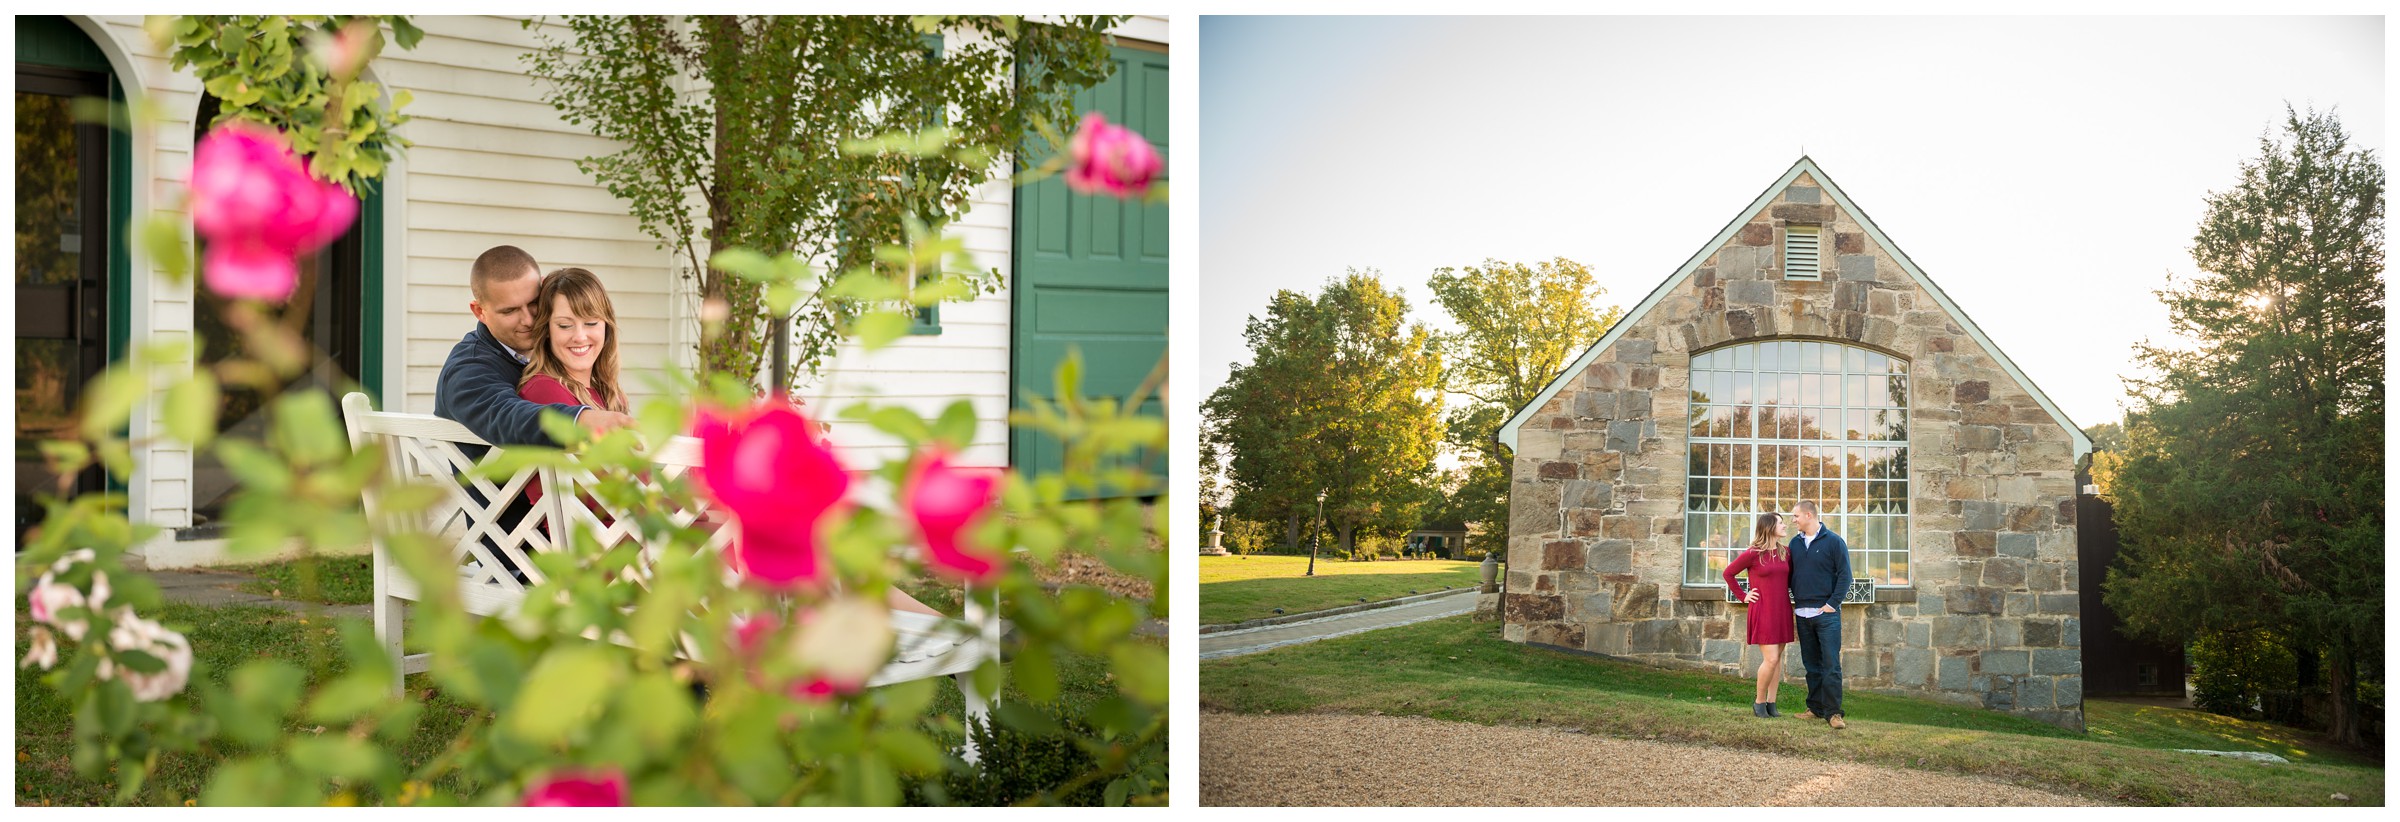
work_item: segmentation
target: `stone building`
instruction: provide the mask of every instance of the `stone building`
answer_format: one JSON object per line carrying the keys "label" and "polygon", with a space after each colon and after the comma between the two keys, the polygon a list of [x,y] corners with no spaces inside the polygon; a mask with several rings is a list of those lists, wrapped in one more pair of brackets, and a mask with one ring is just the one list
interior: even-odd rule
{"label": "stone building", "polygon": [[1742,641],[1748,606],[1729,602],[1720,572],[1745,543],[1757,513],[1817,500],[1827,525],[1847,539],[1856,583],[1844,613],[1844,668],[1849,688],[1927,696],[2082,727],[2075,462],[2091,446],[2087,438],[1813,162],[1804,157],[1503,426],[1498,438],[1514,450],[1503,619],[1506,639],[1735,674],[1757,663]]}

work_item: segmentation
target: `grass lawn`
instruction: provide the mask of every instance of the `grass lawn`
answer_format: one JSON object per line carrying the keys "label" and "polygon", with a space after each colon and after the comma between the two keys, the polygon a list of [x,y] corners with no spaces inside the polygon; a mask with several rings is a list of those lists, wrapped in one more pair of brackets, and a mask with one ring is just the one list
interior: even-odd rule
{"label": "grass lawn", "polygon": [[1274,616],[1277,607],[1291,614],[1355,604],[1362,598],[1371,602],[1452,588],[1475,586],[1479,581],[1479,563],[1448,560],[1389,560],[1354,562],[1318,557],[1315,577],[1303,576],[1310,562],[1307,556],[1240,555],[1199,558],[1200,620],[1202,624],[1229,623]]}
{"label": "grass lawn", "polygon": [[304,563],[296,559],[227,567],[222,570],[248,574],[257,578],[243,584],[240,589],[249,593],[298,600],[312,600],[329,604],[370,604],[373,593],[373,559],[371,554],[317,557],[314,565],[317,596],[311,598],[304,593],[310,590],[303,577]]}
{"label": "grass lawn", "polygon": [[[2372,757],[2331,746],[2308,732],[2194,712],[2093,701],[2086,702],[2087,736],[2023,718],[1921,699],[1854,692],[1844,694],[1849,729],[1840,733],[1800,719],[1764,723],[1748,715],[1752,681],[1527,647],[1498,639],[1498,625],[1459,616],[1201,664],[1202,709],[1248,713],[1370,713],[1411,715],[1492,725],[1555,725],[1613,737],[1681,742],[1974,776],[2123,803],[2150,805],[2383,805],[2384,770]],[[2270,765],[2177,753],[2174,749],[2265,750],[2293,760],[2293,765]],[[1803,712],[1804,685],[1787,680],[1779,703],[1787,715]]]}
{"label": "grass lawn", "polygon": [[[16,671],[16,806],[115,806],[116,784],[87,782],[71,767],[73,707],[43,682],[39,669],[21,668]],[[332,621],[264,606],[207,607],[171,603],[153,616],[169,627],[185,630],[199,663],[220,679],[250,658],[275,654],[306,667],[311,642],[333,642],[336,628]],[[407,768],[422,765],[447,744],[479,709],[446,696],[423,674],[411,676],[407,684],[412,692],[434,691],[429,709],[400,755]],[[176,754],[162,757],[159,770],[130,805],[180,806],[199,794],[220,756]],[[1105,659],[1071,654],[1057,659],[1062,705],[1067,711],[1087,714],[1096,703],[1116,691]],[[927,716],[961,716],[963,700],[956,687],[938,687]],[[957,609],[956,587],[944,598],[939,585],[915,592],[934,607]],[[21,609],[16,613],[15,659],[24,658],[31,617]],[[953,749],[960,742],[958,734],[933,730],[937,743]],[[458,784],[456,773],[436,783],[438,788],[475,790]],[[1021,703],[1027,699],[1010,684],[999,699]]]}

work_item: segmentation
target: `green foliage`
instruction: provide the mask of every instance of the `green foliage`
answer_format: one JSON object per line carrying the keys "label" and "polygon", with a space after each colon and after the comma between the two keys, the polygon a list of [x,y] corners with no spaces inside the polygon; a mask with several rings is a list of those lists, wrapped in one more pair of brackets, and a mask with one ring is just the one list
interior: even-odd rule
{"label": "green foliage", "polygon": [[[286,132],[296,152],[310,159],[312,172],[319,178],[339,182],[354,193],[363,192],[368,182],[381,176],[397,152],[411,144],[394,130],[409,119],[397,112],[411,101],[407,91],[396,92],[387,108],[378,83],[337,78],[326,66],[308,56],[312,41],[332,36],[355,19],[372,20],[389,27],[394,42],[402,49],[412,49],[424,35],[404,16],[358,17],[347,15],[187,15],[150,18],[146,25],[162,49],[171,49],[171,69],[191,68],[209,94],[221,100],[222,108],[213,125],[239,120],[262,123]],[[366,47],[371,54],[380,49],[384,34],[377,28]]]}
{"label": "green foliage", "polygon": [[[1043,704],[1009,712],[1020,716],[1017,724],[968,721],[966,731],[980,752],[980,764],[946,774],[938,783],[915,785],[913,803],[988,806],[1028,804],[1094,807],[1164,803],[1166,748],[1163,738],[1134,747],[1121,740],[1108,740],[1081,716],[1058,705]],[[1086,776],[1098,771],[1101,759],[1112,756],[1129,760],[1129,776],[1104,782]]]}
{"label": "green foliage", "polygon": [[1292,526],[1315,515],[1318,492],[1324,492],[1324,515],[1346,553],[1359,529],[1388,531],[1413,527],[1427,500],[1424,493],[1439,436],[1441,355],[1423,324],[1405,324],[1407,301],[1370,270],[1331,281],[1319,297],[1279,290],[1264,317],[1250,317],[1244,332],[1253,357],[1203,403],[1203,438],[1222,460],[1235,500],[1232,510],[1257,519],[1280,519]]}
{"label": "green foliage", "polygon": [[2275,692],[2289,692],[2295,688],[2296,659],[2287,646],[2265,631],[2207,633],[2194,639],[2189,646],[2193,671],[2195,706],[2209,712],[2241,718],[2257,718],[2263,715],[2261,708]]}
{"label": "green foliage", "polygon": [[[197,799],[213,804],[514,804],[538,778],[565,767],[625,772],[636,804],[897,804],[905,778],[924,778],[964,767],[939,741],[963,734],[954,715],[926,715],[942,682],[921,680],[817,699],[784,687],[826,662],[788,648],[811,614],[849,601],[874,614],[888,585],[930,575],[899,498],[840,510],[822,528],[836,585],[785,593],[734,584],[707,545],[713,526],[668,517],[700,507],[693,476],[657,476],[648,453],[689,426],[697,403],[748,406],[754,392],[725,373],[694,376],[671,368],[637,425],[594,438],[569,427],[563,449],[511,447],[474,475],[571,464],[599,478],[593,493],[637,530],[641,546],[603,550],[586,532],[533,558],[542,579],[505,618],[469,614],[458,586],[457,535],[427,532],[426,514],[457,492],[444,481],[416,485],[391,475],[379,447],[351,448],[334,405],[323,392],[272,392],[260,432],[215,436],[208,445],[239,482],[222,519],[236,557],[368,544],[423,586],[408,628],[410,651],[430,653],[430,690],[390,695],[398,674],[388,648],[357,627],[237,656],[193,650],[188,688],[145,694],[128,681],[167,670],[183,657],[109,637],[161,603],[157,584],[126,567],[124,556],[159,530],[127,521],[122,494],[39,499],[49,516],[19,556],[20,594],[57,560],[56,584],[74,589],[35,635],[80,619],[89,630],[57,641],[58,666],[42,679],[74,708],[74,767],[88,780],[114,772],[121,802],[138,795],[165,757],[210,759]],[[1164,452],[1164,422],[1137,414],[1139,395],[1125,402],[1066,399],[1015,417],[1065,444],[1064,470],[1035,481],[1008,475],[998,504],[968,532],[975,545],[1015,547],[998,578],[963,594],[1014,623],[1014,662],[975,671],[973,687],[988,698],[1008,684],[1037,703],[1065,696],[1060,667],[1097,659],[1115,693],[1091,700],[1070,731],[1092,759],[1060,792],[1098,785],[1106,802],[1164,798],[1167,669],[1164,648],[1133,633],[1142,620],[1166,615],[1166,563],[1149,544],[1170,525],[1132,499],[1072,500],[1070,490],[1115,486],[1155,494],[1134,456]],[[191,400],[223,387],[271,388],[291,379],[313,358],[299,339],[248,302],[223,307],[240,348],[207,374],[193,375],[189,345],[148,345],[101,376],[86,395],[81,442],[46,443],[40,451],[70,472],[96,459],[129,476],[131,444],[118,429],[150,389]],[[302,20],[161,22],[199,60],[222,58],[232,77],[287,77]],[[963,399],[928,421],[901,407],[865,402],[842,413],[902,439],[908,452],[872,469],[895,495],[920,454],[971,440],[975,413]],[[849,237],[861,259],[917,271],[963,253],[954,241],[894,210],[889,223]],[[1082,40],[1027,26],[1014,42],[1036,45],[963,59],[946,97],[853,97],[850,102],[995,100],[982,85],[1019,53],[1069,58]],[[1085,586],[1045,587],[1037,573],[1069,544],[1154,585],[1149,606]],[[259,84],[238,79],[226,104],[236,116],[288,117],[297,143],[331,146],[346,119],[309,120]],[[730,640],[733,615],[778,615],[779,630],[756,660],[736,652]],[[796,282],[807,266],[718,244],[761,285]],[[197,448],[216,428],[203,414],[167,420],[165,438]],[[947,276],[900,289],[909,304],[964,294]],[[996,716],[1004,727],[1037,733],[1058,723],[1006,703]],[[797,145],[831,132],[796,124],[793,131],[743,131],[766,145]],[[317,564],[304,560],[295,569],[304,600],[326,596]],[[1071,359],[1059,373],[1060,397],[1080,398],[1080,362]],[[875,276],[850,272],[834,288],[874,298]],[[466,711],[465,723],[419,723],[435,704]],[[827,53],[834,70],[882,68],[862,42],[858,64]],[[730,202],[769,198],[759,189],[720,190]],[[367,488],[380,492],[372,521],[358,504]],[[798,30],[841,33],[848,24],[820,20]],[[950,126],[996,127],[988,111]],[[354,163],[344,173],[372,177],[378,166]],[[838,327],[836,343],[873,329]],[[708,684],[706,711],[689,684]],[[114,596],[99,607],[104,572]],[[400,745],[437,755],[400,757]]]}
{"label": "green foliage", "polygon": [[1439,268],[1429,280],[1435,301],[1461,328],[1439,338],[1447,366],[1442,389],[1470,401],[1444,414],[1445,446],[1465,459],[1465,475],[1441,502],[1440,520],[1483,524],[1483,537],[1470,536],[1470,552],[1504,548],[1512,454],[1495,439],[1500,426],[1527,404],[1579,354],[1603,336],[1623,316],[1620,307],[1599,305],[1604,292],[1587,266],[1562,257],[1529,265],[1488,259],[1481,267]]}
{"label": "green foliage", "polygon": [[2110,495],[2125,549],[2102,590],[2131,631],[2164,641],[2265,629],[2325,654],[2335,695],[2334,736],[2352,745],[2363,742],[2356,695],[2359,673],[2382,670],[2384,596],[2384,440],[2383,171],[2373,151],[2351,150],[2337,119],[2313,113],[2288,115],[2281,140],[2262,136],[2260,156],[2243,164],[2235,187],[2211,194],[2191,252],[2201,273],[2159,292],[2177,332],[2197,343],[2190,349],[2143,345],[2136,354],[2153,375],[2129,379],[2137,406],[2126,416],[2122,450],[2094,457],[2094,478]]}
{"label": "green foliage", "polygon": [[[1121,17],[1070,17],[1058,25],[1035,25],[1013,17],[787,16],[566,16],[553,28],[529,20],[545,47],[527,57],[531,74],[545,81],[546,100],[568,120],[624,147],[615,154],[584,158],[577,165],[626,203],[645,231],[678,256],[705,296],[725,302],[730,318],[721,334],[704,335],[699,356],[704,372],[757,375],[781,318],[793,318],[791,360],[812,374],[846,337],[882,344],[905,332],[906,314],[885,301],[841,297],[791,278],[753,277],[702,262],[702,249],[746,248],[820,265],[842,276],[881,279],[906,295],[926,283],[938,284],[940,299],[960,300],[1000,287],[997,271],[976,268],[939,229],[965,213],[975,189],[991,178],[1034,123],[1069,120],[1072,92],[1098,84],[1110,73],[1104,31]],[[929,36],[944,29],[959,35],[944,43]]]}

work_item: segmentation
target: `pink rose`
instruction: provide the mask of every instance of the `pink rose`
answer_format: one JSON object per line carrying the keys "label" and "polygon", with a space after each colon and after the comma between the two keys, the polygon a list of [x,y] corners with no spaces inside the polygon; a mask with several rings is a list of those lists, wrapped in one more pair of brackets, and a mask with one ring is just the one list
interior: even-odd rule
{"label": "pink rose", "polygon": [[626,779],[620,770],[611,768],[599,771],[560,770],[529,786],[520,803],[524,807],[622,807],[628,804]]}
{"label": "pink rose", "polygon": [[202,260],[204,283],[222,297],[287,300],[297,282],[296,256],[319,249],[341,235],[356,215],[358,204],[339,184],[318,181],[309,175],[280,132],[255,123],[235,122],[217,128],[201,140],[195,151],[191,183],[191,210],[195,231],[208,242]]}
{"label": "pink rose", "polygon": [[44,573],[27,593],[29,615],[35,622],[57,626],[71,638],[80,641],[86,629],[84,620],[61,621],[61,613],[67,609],[87,605],[83,593],[74,586],[56,582],[51,573]]}
{"label": "pink rose", "polygon": [[832,453],[814,435],[814,425],[788,406],[768,401],[730,417],[703,411],[693,433],[702,440],[702,460],[699,475],[703,491],[732,515],[737,532],[725,555],[730,566],[745,577],[776,589],[816,586],[826,575],[819,535],[826,513],[842,501],[851,480]]}
{"label": "pink rose", "polygon": [[932,450],[911,475],[904,496],[907,511],[918,526],[929,554],[927,561],[938,573],[969,582],[988,582],[1000,573],[1002,555],[997,551],[962,545],[962,533],[992,506],[992,490],[997,478],[990,472],[960,470],[950,465],[948,455]]}
{"label": "pink rose", "polygon": [[1121,198],[1140,196],[1163,169],[1162,159],[1143,136],[1129,129],[1107,123],[1101,113],[1087,113],[1078,130],[1069,141],[1069,162],[1064,181],[1071,189],[1084,194],[1104,193]]}

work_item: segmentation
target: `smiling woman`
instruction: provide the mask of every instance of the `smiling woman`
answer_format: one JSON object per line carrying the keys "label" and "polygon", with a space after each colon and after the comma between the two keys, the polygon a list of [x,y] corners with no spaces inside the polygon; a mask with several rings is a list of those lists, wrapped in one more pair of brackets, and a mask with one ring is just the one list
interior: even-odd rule
{"label": "smiling woman", "polygon": [[619,375],[617,320],[614,308],[598,276],[583,268],[563,268],[543,278],[533,306],[535,325],[541,335],[519,382],[520,395],[535,402],[586,405],[622,412],[628,410]]}

